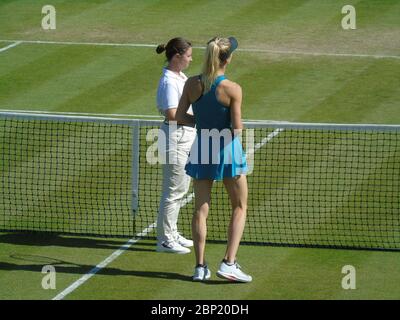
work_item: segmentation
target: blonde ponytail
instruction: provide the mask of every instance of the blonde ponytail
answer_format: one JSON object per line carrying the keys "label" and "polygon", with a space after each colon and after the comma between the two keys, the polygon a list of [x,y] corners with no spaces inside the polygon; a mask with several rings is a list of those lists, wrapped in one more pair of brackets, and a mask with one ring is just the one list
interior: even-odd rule
{"label": "blonde ponytail", "polygon": [[201,79],[204,89],[204,93],[208,92],[217,77],[217,74],[224,60],[220,58],[225,55],[229,51],[230,45],[229,39],[221,38],[216,37],[208,42],[205,55],[205,59],[202,70],[202,74]]}

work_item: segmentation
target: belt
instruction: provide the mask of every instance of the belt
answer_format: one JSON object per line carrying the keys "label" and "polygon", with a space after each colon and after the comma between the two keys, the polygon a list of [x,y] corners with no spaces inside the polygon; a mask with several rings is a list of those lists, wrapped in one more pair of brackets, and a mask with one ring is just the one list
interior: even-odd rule
{"label": "belt", "polygon": [[[177,123],[178,128],[180,126],[188,127],[193,128],[196,126],[193,124],[194,125],[184,124]],[[168,120],[164,120],[163,123],[167,125],[169,125],[169,121]]]}

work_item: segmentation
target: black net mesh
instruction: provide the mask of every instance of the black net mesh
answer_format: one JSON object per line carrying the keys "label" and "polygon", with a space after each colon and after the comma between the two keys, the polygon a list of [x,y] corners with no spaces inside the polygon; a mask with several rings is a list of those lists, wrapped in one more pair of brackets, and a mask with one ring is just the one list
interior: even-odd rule
{"label": "black net mesh", "polygon": [[[266,124],[252,125],[243,134],[242,142],[246,151],[251,171],[248,175],[249,196],[247,218],[243,241],[260,244],[388,249],[400,249],[400,128],[388,130],[379,127],[353,130],[339,127],[316,128],[284,126],[279,127]],[[81,122],[58,119],[0,118],[0,231],[36,231],[91,235],[131,237],[140,233],[144,237],[154,238],[162,181],[162,165],[149,163],[147,156],[149,151],[155,151],[156,141],[148,135],[149,131],[157,132],[157,122],[140,121],[139,131],[134,131],[132,125],[102,120]],[[225,241],[231,210],[228,197],[222,182],[214,182],[209,218],[207,239]],[[183,201],[178,226],[183,235],[190,237],[191,216],[194,210],[194,196],[191,189]],[[138,184],[138,207],[132,199],[135,178]],[[133,164],[138,158],[140,163]]]}

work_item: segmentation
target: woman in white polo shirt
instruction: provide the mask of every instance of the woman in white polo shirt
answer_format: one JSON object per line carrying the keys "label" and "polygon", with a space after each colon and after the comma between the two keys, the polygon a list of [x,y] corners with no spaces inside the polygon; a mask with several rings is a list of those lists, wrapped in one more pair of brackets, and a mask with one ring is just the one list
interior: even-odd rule
{"label": "woman in white polo shirt", "polygon": [[157,228],[157,246],[156,250],[160,252],[181,253],[190,253],[189,247],[193,247],[193,241],[185,238],[177,231],[177,222],[182,200],[188,191],[190,183],[190,177],[186,175],[185,168],[191,147],[196,135],[196,131],[192,124],[180,123],[176,122],[175,114],[180,100],[187,77],[182,71],[187,68],[192,60],[192,47],[190,42],[182,38],[173,38],[165,45],[159,45],[155,51],[159,54],[165,51],[168,64],[163,68],[163,72],[159,82],[157,94],[157,105],[158,109],[165,119],[161,127],[158,142],[159,152],[163,165],[163,183],[158,215]]}

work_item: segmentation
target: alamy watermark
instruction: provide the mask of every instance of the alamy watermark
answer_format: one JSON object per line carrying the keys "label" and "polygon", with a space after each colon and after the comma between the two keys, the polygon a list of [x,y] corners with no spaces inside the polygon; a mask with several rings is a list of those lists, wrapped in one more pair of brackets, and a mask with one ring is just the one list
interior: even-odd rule
{"label": "alamy watermark", "polygon": [[50,5],[46,5],[42,7],[42,14],[46,15],[42,18],[41,25],[43,30],[55,30],[56,28],[56,10],[54,6]]}
{"label": "alamy watermark", "polygon": [[[341,19],[341,25],[344,30],[356,30],[356,10],[354,6],[350,5],[346,5],[341,8],[341,13],[346,15]],[[42,7],[42,14],[46,15],[42,19],[41,25],[43,30],[56,30],[56,8],[52,5],[46,5]]]}
{"label": "alamy watermark", "polygon": [[50,265],[44,265],[42,269],[42,274],[46,274],[45,275],[42,279],[41,286],[42,284],[42,288],[46,290],[51,289],[56,289],[56,271],[54,266]]}
{"label": "alamy watermark", "polygon": [[342,7],[342,14],[346,14],[342,19],[341,24],[343,29],[346,30],[352,29],[352,30],[356,29],[356,10],[354,6],[350,5],[346,5]]}
{"label": "alamy watermark", "polygon": [[342,280],[341,284],[343,289],[348,290],[352,289],[352,290],[356,289],[356,270],[354,266],[350,265],[346,265],[342,267],[342,274],[346,274],[345,275],[342,279]]}
{"label": "alamy watermark", "polygon": [[[196,137],[192,140],[187,140],[185,148],[190,150],[189,159],[190,163],[195,164],[218,164],[222,162],[225,164],[234,164],[239,167],[247,163],[247,174],[251,173],[254,167],[254,153],[255,149],[254,138],[255,134],[254,129],[236,130],[226,128],[221,130],[215,129],[204,129],[198,130]],[[179,164],[184,165],[188,160],[184,150],[180,146],[178,149],[178,143],[182,144],[183,129],[174,121],[170,121],[165,130],[161,129],[152,129],[147,132],[146,141],[153,143],[147,148],[146,155],[146,160],[150,165],[163,164]],[[242,149],[242,141],[245,142],[246,150]],[[195,134],[193,130],[193,138]]]}

